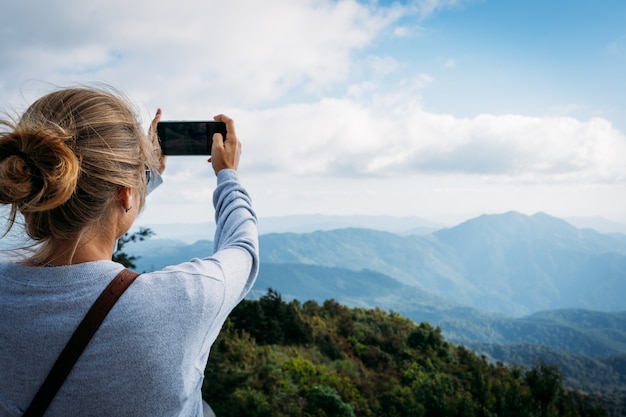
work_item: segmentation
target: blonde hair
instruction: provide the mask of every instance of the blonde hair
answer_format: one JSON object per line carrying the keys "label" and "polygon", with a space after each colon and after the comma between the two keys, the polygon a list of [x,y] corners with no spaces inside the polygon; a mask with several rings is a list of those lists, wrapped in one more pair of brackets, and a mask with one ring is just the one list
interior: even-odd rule
{"label": "blonde hair", "polygon": [[146,186],[146,169],[156,170],[159,154],[141,126],[138,117],[129,103],[121,94],[110,89],[78,87],[59,90],[41,97],[28,108],[17,122],[0,120],[0,127],[5,127],[0,134],[0,203],[10,205],[11,209],[6,234],[13,226],[18,212],[23,215],[26,232],[30,238],[43,244],[42,252],[51,241],[79,236],[88,228],[100,225],[105,228],[113,202],[118,196],[118,190],[123,187],[139,190],[139,209],[143,209]]}

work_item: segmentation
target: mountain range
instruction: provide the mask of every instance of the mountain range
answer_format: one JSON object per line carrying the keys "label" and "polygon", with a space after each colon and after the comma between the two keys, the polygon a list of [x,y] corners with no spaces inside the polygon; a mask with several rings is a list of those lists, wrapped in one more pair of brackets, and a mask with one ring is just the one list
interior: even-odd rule
{"label": "mountain range", "polygon": [[[312,266],[324,267],[326,272],[315,273],[310,285],[316,286],[330,267],[354,272],[373,271],[409,287],[460,305],[512,317],[517,317],[543,310],[577,308],[609,312],[626,310],[626,300],[622,296],[626,289],[626,234],[603,234],[590,229],[579,229],[560,219],[541,213],[529,216],[514,212],[504,214],[479,216],[453,227],[440,229],[428,234],[401,235],[389,232],[359,228],[346,228],[305,233],[269,233],[260,236],[262,266],[292,264],[291,269]],[[175,240],[155,238],[136,244],[128,251],[139,256],[138,269],[152,270],[196,256],[204,256],[211,252],[212,243],[204,239],[189,245]]]}
{"label": "mountain range", "polygon": [[288,233],[274,233],[261,236],[261,258],[263,262],[304,264],[341,268],[358,271],[364,269],[380,272],[404,284],[415,287],[460,304],[512,316],[518,316],[541,310],[564,308],[582,308],[604,311],[618,311],[626,308],[626,301],[621,297],[626,288],[626,236],[619,234],[606,235],[587,229],[578,229],[564,221],[541,213],[531,216],[511,212],[499,215],[484,215],[451,228],[445,228],[427,235],[400,236],[396,234],[366,229],[340,229],[302,234]]}
{"label": "mountain range", "polygon": [[[257,299],[271,287],[287,299],[322,301],[332,299],[347,305],[396,311],[418,322],[427,321],[441,328],[447,340],[476,349],[496,361],[529,364],[541,357],[559,364],[569,385],[582,388],[612,387],[626,392],[626,262],[626,235],[578,228],[563,220],[541,213],[530,216],[514,212],[484,215],[454,226],[413,233],[387,231],[353,227],[296,233],[292,232],[268,233],[260,236],[261,268],[258,280],[250,296]],[[179,241],[153,238],[128,248],[128,252],[138,256],[137,270],[149,270],[210,253],[212,244],[206,240],[189,244]]]}
{"label": "mountain range", "polygon": [[[454,224],[435,222],[415,216],[398,217],[385,215],[333,215],[310,214],[306,215],[292,215],[276,217],[263,217],[259,219],[259,234],[280,233],[306,233],[347,228],[359,228],[389,232],[401,235],[425,235],[440,229],[454,226]],[[142,227],[147,227],[156,232],[159,239],[172,239],[190,243],[213,237],[215,230],[214,222],[195,223],[165,223],[153,224],[142,222],[140,216],[134,227],[133,232]],[[617,233],[626,234],[626,224],[596,216],[597,217],[571,217],[564,220],[577,228],[595,230],[600,233],[611,234]]]}

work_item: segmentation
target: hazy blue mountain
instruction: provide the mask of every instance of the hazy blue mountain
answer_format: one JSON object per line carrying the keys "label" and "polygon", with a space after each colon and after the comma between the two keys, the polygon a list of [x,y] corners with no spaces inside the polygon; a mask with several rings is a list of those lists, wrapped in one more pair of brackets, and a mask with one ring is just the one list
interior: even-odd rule
{"label": "hazy blue mountain", "polygon": [[[378,272],[405,284],[461,305],[520,317],[539,310],[574,308],[604,311],[626,310],[626,300],[622,295],[626,293],[626,235],[600,233],[587,229],[578,229],[564,221],[541,213],[531,216],[511,212],[506,214],[480,216],[450,228],[441,229],[428,235],[403,235],[377,230],[351,228],[303,233],[271,233],[260,236],[262,263],[312,265],[356,271],[367,270]],[[142,257],[137,263],[139,270],[149,270],[210,253],[212,245],[208,241],[192,245],[153,238],[127,250]]]}
{"label": "hazy blue mountain", "polygon": [[498,317],[486,318],[469,316],[461,318],[444,319],[438,322],[450,340],[461,343],[523,343],[546,346],[575,355],[598,358],[611,356],[626,353],[626,312],[618,312],[614,313],[572,309],[570,310],[556,310],[538,313],[523,318],[510,318]]}
{"label": "hazy blue mountain", "polygon": [[[258,220],[259,234],[280,233],[307,233],[345,228],[360,228],[390,232],[401,235],[424,235],[447,226],[443,224],[434,222],[414,216],[401,217],[385,216],[355,215],[345,216],[312,214],[313,215],[296,215],[277,217],[265,217]],[[213,239],[215,228],[215,222],[191,223],[155,224],[145,224],[138,222],[132,230],[138,230],[140,226],[150,228],[156,235],[157,239],[172,239],[181,241],[189,244],[200,240]]]}
{"label": "hazy blue mountain", "polygon": [[439,241],[453,248],[464,267],[465,277],[481,291],[483,306],[501,306],[506,303],[523,307],[528,311],[574,307],[603,310],[618,310],[626,308],[626,304],[621,296],[626,290],[626,236],[601,234],[592,230],[578,229],[564,221],[541,213],[531,216],[512,212],[500,215],[486,215],[465,222],[455,227],[433,233]]}
{"label": "hazy blue mountain", "polygon": [[583,390],[587,392],[602,392],[607,393],[626,392],[626,354],[607,358],[593,358],[573,354],[549,347],[524,343],[497,344],[491,343],[469,343],[468,347],[487,356],[493,360],[509,365],[516,365],[529,367],[536,364],[540,361],[553,365],[557,365],[562,373],[565,384],[570,388]]}
{"label": "hazy blue mountain", "polygon": [[137,225],[132,228],[131,232],[138,230],[142,227],[148,228],[154,232],[154,239],[174,240],[187,244],[191,244],[201,240],[213,240],[215,232],[215,222],[205,222],[203,223],[181,223],[163,224]]}
{"label": "hazy blue mountain", "polygon": [[[264,217],[259,219],[259,234],[280,233],[309,233],[317,231],[325,231],[346,228],[358,228],[389,232],[400,235],[425,235],[450,226],[448,225],[413,216],[401,217],[388,216],[354,215],[345,216],[331,215],[312,214],[308,215],[296,215],[276,217]],[[190,243],[200,240],[212,239],[215,229],[215,224],[211,221],[196,223],[148,224],[141,223],[141,217],[133,229],[137,231],[140,226],[149,228],[154,231],[159,239],[172,239]],[[592,229],[605,234],[618,233],[626,234],[626,225],[599,217],[589,217],[587,218],[570,218],[566,219],[570,224],[578,228]]]}
{"label": "hazy blue mountain", "polygon": [[[461,344],[494,343],[500,344],[523,343],[549,347],[570,354],[591,357],[603,357],[626,353],[626,312],[609,313],[570,309],[566,310],[540,312],[520,318],[508,318],[504,316],[465,306],[416,287],[404,284],[384,274],[369,269],[357,270],[298,263],[275,263],[264,261],[261,265],[260,274],[250,297],[257,298],[265,294],[270,287],[289,299],[296,299],[300,301],[314,300],[321,303],[330,298],[347,305],[397,311],[417,322],[426,321],[441,327],[448,340]],[[167,241],[165,245],[145,245],[142,257],[137,262],[139,270],[149,270],[144,266],[152,264],[159,268],[171,263],[175,258],[202,256],[210,250],[211,243],[203,240],[194,245],[181,246],[179,242]]]}
{"label": "hazy blue mountain", "polygon": [[379,308],[388,311],[392,310],[401,313],[417,322],[427,321],[435,324],[447,319],[472,317],[488,320],[499,316],[454,303],[415,287],[406,285],[386,275],[367,269],[359,271],[337,268],[298,264],[277,264],[265,262],[261,266],[259,276],[251,294],[252,298],[258,298],[266,294],[269,288],[276,290],[286,299],[296,299],[302,302],[312,300],[321,303],[330,299],[352,307]]}
{"label": "hazy blue mountain", "polygon": [[626,234],[626,224],[617,222],[598,216],[592,217],[576,217],[564,219],[568,222],[578,228],[585,229],[592,229],[602,233],[610,234],[617,233]]}
{"label": "hazy blue mountain", "polygon": [[278,217],[259,218],[259,230],[261,234],[276,233],[306,233],[346,228],[359,228],[390,232],[401,235],[420,234],[427,234],[447,226],[443,224],[434,222],[414,216],[398,217],[380,215],[376,216],[370,215],[354,215],[344,216],[312,214],[314,215],[298,215]]}
{"label": "hazy blue mountain", "polygon": [[300,263],[360,270],[365,268],[385,274],[405,284],[414,286],[455,302],[477,308],[519,316],[541,310],[576,307],[596,310],[613,311],[626,309],[626,300],[622,296],[626,290],[626,236],[601,234],[595,231],[578,229],[566,222],[541,213],[531,216],[512,212],[499,215],[485,215],[451,228],[443,229],[426,236],[400,236],[396,234],[360,229],[345,229],[302,234],[287,233],[262,235],[262,261],[276,263]]}
{"label": "hazy blue mountain", "polygon": [[287,233],[261,235],[261,259],[266,262],[281,263],[298,263],[343,268],[355,270],[370,269],[392,277],[403,283],[434,292],[433,289],[443,285],[443,281],[453,281],[447,286],[449,290],[459,292],[459,296],[474,289],[461,276],[457,276],[462,265],[458,264],[452,248],[442,244],[431,236],[400,236],[392,233],[363,229],[340,229],[303,234]]}
{"label": "hazy blue mountain", "polygon": [[192,244],[187,244],[179,240],[165,239],[156,239],[152,238],[141,242],[129,243],[123,250],[139,258],[135,262],[136,266],[135,270],[139,272],[147,272],[157,270],[169,265],[172,265],[187,261],[195,257],[205,257],[209,255],[213,252],[213,242],[205,240],[198,241]]}
{"label": "hazy blue mountain", "polygon": [[626,311],[622,311],[608,314],[603,312],[575,309],[565,309],[561,310],[555,310],[538,312],[523,318],[526,320],[538,323],[551,323],[567,325],[575,324],[575,326],[581,329],[603,329],[614,330],[622,332],[626,332]]}

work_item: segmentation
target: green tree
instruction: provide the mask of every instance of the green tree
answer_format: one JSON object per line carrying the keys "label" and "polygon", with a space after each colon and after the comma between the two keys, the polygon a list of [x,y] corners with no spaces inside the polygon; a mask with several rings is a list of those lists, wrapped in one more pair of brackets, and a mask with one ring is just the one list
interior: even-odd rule
{"label": "green tree", "polygon": [[345,403],[341,398],[335,389],[323,386],[314,386],[309,391],[307,397],[307,403],[306,410],[310,415],[318,417],[355,417],[354,411],[351,405]]}
{"label": "green tree", "polygon": [[562,394],[562,376],[559,370],[556,366],[550,366],[542,362],[526,373],[526,381],[533,397],[539,405],[542,417],[549,417],[549,411]]}
{"label": "green tree", "polygon": [[302,318],[302,306],[296,300],[286,304],[279,293],[270,288],[267,294],[257,301],[245,300],[231,313],[230,318],[236,329],[245,329],[260,345],[285,344],[305,344],[313,342],[313,333],[311,325]]}

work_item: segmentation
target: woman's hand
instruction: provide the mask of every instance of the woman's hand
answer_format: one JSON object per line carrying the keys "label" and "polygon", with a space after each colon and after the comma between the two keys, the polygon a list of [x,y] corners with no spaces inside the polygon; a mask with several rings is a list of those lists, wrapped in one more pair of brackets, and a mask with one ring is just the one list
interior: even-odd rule
{"label": "woman's hand", "polygon": [[158,168],[159,173],[162,174],[166,166],[167,156],[162,154],[161,148],[157,133],[157,124],[161,119],[162,113],[162,109],[158,108],[155,116],[151,123],[148,133],[148,137],[152,140],[153,148],[158,157],[160,164]]}
{"label": "woman's hand", "polygon": [[213,141],[210,160],[208,161],[212,163],[216,176],[219,171],[223,169],[232,169],[237,170],[241,151],[241,144],[236,136],[235,130],[234,121],[228,117],[222,114],[214,116],[214,120],[225,122],[227,131],[226,138],[223,138],[221,133],[215,133],[213,136]]}

